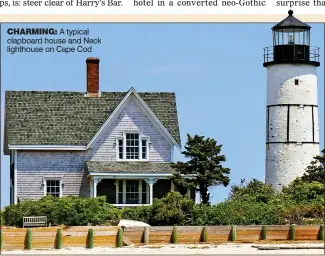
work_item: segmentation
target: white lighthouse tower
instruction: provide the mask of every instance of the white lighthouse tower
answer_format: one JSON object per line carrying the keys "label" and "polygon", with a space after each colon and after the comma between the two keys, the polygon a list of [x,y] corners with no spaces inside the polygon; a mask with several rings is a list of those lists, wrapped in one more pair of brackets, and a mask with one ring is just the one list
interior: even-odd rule
{"label": "white lighthouse tower", "polygon": [[267,69],[267,83],[266,134],[266,184],[271,184],[276,191],[281,191],[283,186],[285,186],[292,182],[297,176],[302,176],[313,157],[319,154],[319,135],[318,116],[317,93],[317,81],[316,68],[320,65],[319,58],[319,47],[310,47],[310,26],[302,22],[293,16],[293,11],[290,9],[288,17],[273,27],[273,46],[264,48],[264,65]]}

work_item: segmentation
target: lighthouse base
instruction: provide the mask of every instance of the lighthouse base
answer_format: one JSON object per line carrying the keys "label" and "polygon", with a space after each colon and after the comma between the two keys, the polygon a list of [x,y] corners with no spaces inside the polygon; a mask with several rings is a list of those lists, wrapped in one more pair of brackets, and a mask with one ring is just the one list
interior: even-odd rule
{"label": "lighthouse base", "polygon": [[290,144],[282,143],[276,143],[274,144],[268,144],[266,151],[266,168],[265,183],[272,185],[273,189],[277,192],[281,192],[283,187],[288,185],[297,177],[301,177],[305,172],[310,163],[316,155],[319,155],[320,151],[319,144],[302,144],[288,143]]}

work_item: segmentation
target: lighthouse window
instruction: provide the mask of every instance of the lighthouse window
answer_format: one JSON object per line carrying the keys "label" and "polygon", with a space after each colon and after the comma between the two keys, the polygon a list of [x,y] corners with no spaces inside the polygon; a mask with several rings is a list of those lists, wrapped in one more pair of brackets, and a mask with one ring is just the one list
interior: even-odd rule
{"label": "lighthouse window", "polygon": [[295,79],[295,85],[299,85],[299,80],[297,79]]}

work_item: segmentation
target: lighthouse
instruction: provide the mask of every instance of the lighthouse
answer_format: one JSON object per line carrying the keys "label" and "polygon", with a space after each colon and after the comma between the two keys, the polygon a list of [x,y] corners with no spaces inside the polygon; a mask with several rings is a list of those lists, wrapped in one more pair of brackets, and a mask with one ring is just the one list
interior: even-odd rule
{"label": "lighthouse", "polygon": [[293,11],[289,10],[289,16],[272,28],[273,38],[273,46],[264,48],[264,66],[267,70],[267,96],[266,119],[266,173],[265,178],[266,184],[271,184],[275,191],[279,192],[296,178],[303,175],[314,156],[318,155],[320,151],[319,144],[319,136],[317,90],[317,80],[316,69],[320,65],[319,58],[319,48],[310,45],[311,39],[310,32],[311,28],[308,24],[304,23],[293,16]]}

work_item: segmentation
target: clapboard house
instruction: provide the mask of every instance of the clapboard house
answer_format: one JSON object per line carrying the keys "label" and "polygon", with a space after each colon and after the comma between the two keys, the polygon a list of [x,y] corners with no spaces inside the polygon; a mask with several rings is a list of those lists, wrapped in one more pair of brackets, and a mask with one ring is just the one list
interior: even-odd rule
{"label": "clapboard house", "polygon": [[[174,148],[181,149],[181,144],[175,94],[171,93],[164,93],[138,92],[133,88],[126,92],[101,92],[99,81],[99,59],[90,57],[86,60],[87,72],[87,92],[49,91],[5,91],[5,114],[4,153],[10,156],[10,203],[14,204],[25,199],[38,199],[48,194],[59,197],[71,195],[75,196],[92,197],[105,195],[109,203],[113,204],[119,207],[152,204],[154,198],[160,198],[170,191],[176,189],[169,179],[172,173],[171,163],[173,159]],[[198,201],[199,197],[195,191],[185,191]]]}

